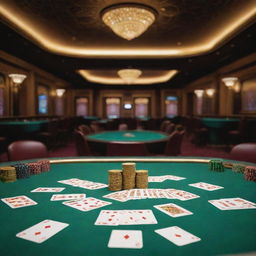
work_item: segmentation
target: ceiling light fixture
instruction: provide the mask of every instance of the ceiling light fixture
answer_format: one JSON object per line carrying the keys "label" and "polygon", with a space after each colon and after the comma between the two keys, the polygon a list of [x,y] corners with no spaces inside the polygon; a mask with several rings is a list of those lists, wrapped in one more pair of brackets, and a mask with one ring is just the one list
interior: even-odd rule
{"label": "ceiling light fixture", "polygon": [[196,89],[198,90],[194,90],[194,92],[198,98],[202,98],[204,93],[204,90],[200,89]]}
{"label": "ceiling light fixture", "polygon": [[27,76],[23,74],[9,74],[8,76],[12,79],[13,83],[21,85],[23,81],[24,81]]}
{"label": "ceiling light fixture", "polygon": [[64,94],[66,90],[64,89],[56,89],[56,94],[58,97],[62,97]]}
{"label": "ceiling light fixture", "polygon": [[152,7],[146,6],[142,4],[134,3],[129,4],[125,3],[123,4],[119,4],[113,5],[104,9],[101,13],[102,19],[105,24],[111,28],[114,33],[123,38],[127,40],[131,40],[138,37],[142,34],[152,25],[156,18],[157,13]]}
{"label": "ceiling light fixture", "polygon": [[222,82],[228,87],[230,88],[233,87],[238,80],[238,78],[236,77],[224,77],[226,78],[222,78]]}
{"label": "ceiling light fixture", "polygon": [[117,72],[121,79],[127,84],[133,84],[138,78],[142,73],[142,71],[138,69],[122,69]]}

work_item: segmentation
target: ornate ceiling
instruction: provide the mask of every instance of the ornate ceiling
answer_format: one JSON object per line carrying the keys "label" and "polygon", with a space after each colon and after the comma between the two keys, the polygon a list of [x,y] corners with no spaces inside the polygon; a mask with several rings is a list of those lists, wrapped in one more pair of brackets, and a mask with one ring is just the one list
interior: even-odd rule
{"label": "ornate ceiling", "polygon": [[[132,67],[143,69],[148,72],[153,69],[164,72],[171,70],[179,70],[178,74],[173,77],[172,86],[181,87],[188,82],[233,60],[253,52],[253,42],[255,34],[256,0],[242,0],[150,0],[132,1],[132,2],[145,4],[155,9],[158,13],[156,21],[144,34],[134,40],[128,41],[116,36],[101,20],[100,13],[106,7],[115,4],[128,2],[123,0],[78,0],[74,1],[66,0],[0,0],[1,28],[4,36],[2,49],[40,66],[78,86],[83,86],[84,81],[77,71],[81,69],[89,70],[98,77],[107,77],[106,72],[111,75],[111,70]],[[95,81],[89,79],[87,86],[94,86]],[[246,44],[246,49],[240,49],[237,53],[237,47]],[[169,81],[159,83],[164,86]],[[19,49],[15,48],[18,42]]]}

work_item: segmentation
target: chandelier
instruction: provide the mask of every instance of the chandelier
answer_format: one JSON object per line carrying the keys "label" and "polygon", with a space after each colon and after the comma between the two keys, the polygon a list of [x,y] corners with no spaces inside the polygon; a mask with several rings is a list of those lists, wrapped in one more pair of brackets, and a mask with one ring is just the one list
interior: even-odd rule
{"label": "chandelier", "polygon": [[138,78],[142,73],[142,71],[138,69],[122,69],[117,72],[121,79],[127,84],[133,84]]}
{"label": "chandelier", "polygon": [[18,84],[22,84],[22,83],[25,79],[27,76],[22,74],[9,74],[8,76],[12,79],[13,83]]}
{"label": "chandelier", "polygon": [[148,28],[155,21],[156,17],[156,11],[150,7],[140,4],[134,3],[128,4],[119,4],[113,5],[104,9],[101,13],[103,22],[112,29],[113,32],[119,36],[127,40],[131,40],[139,36],[145,32]]}

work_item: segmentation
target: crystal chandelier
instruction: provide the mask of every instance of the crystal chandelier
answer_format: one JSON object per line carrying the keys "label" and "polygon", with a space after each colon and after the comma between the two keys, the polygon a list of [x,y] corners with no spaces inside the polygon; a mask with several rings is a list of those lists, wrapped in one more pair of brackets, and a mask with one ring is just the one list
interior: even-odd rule
{"label": "crystal chandelier", "polygon": [[134,3],[130,4],[119,4],[108,7],[103,10],[101,14],[103,22],[112,29],[113,32],[119,36],[127,40],[131,40],[138,37],[148,29],[148,27],[152,25],[156,18],[156,11],[150,7],[140,4]]}
{"label": "crystal chandelier", "polygon": [[27,76],[22,74],[9,74],[8,76],[10,77],[15,84],[22,84],[23,80],[24,81]]}
{"label": "crystal chandelier", "polygon": [[142,71],[138,69],[122,69],[117,72],[121,79],[127,84],[133,84],[138,78],[142,73]]}

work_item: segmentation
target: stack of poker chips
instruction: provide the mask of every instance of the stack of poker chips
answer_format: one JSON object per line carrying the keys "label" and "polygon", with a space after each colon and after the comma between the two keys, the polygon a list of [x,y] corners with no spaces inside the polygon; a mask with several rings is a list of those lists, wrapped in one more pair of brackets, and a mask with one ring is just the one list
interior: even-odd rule
{"label": "stack of poker chips", "polygon": [[14,166],[16,170],[16,173],[17,179],[28,178],[30,175],[30,170],[28,165],[27,164],[19,163],[17,164],[14,165]]}
{"label": "stack of poker chips", "polygon": [[239,164],[233,164],[232,169],[232,171],[239,173],[244,173],[245,169],[245,165]]}
{"label": "stack of poker chips", "polygon": [[136,183],[136,188],[143,189],[148,188],[148,171],[146,170],[137,170],[136,173],[136,179],[135,177]]}
{"label": "stack of poker chips", "polygon": [[12,182],[16,181],[16,172],[15,167],[9,166],[3,166],[5,167],[0,167],[0,180],[3,182]]}
{"label": "stack of poker chips", "polygon": [[249,181],[255,181],[256,183],[256,166],[247,166],[245,169],[244,174],[244,178]]}
{"label": "stack of poker chips", "polygon": [[109,170],[108,173],[109,177],[108,175],[108,186],[109,190],[114,191],[118,191],[122,189],[122,170]]}
{"label": "stack of poker chips", "polygon": [[40,160],[36,162],[41,165],[41,172],[48,172],[50,169],[50,161],[48,160]]}
{"label": "stack of poker chips", "polygon": [[224,170],[223,162],[220,160],[210,160],[209,165],[209,169],[212,171],[221,172],[225,171]]}
{"label": "stack of poker chips", "polygon": [[37,162],[30,162],[32,163],[27,163],[29,170],[30,175],[40,174],[41,172],[41,164]]}
{"label": "stack of poker chips", "polygon": [[135,186],[135,172],[136,166],[135,168],[135,163],[124,163],[122,164],[123,172],[123,189],[133,189]]}

